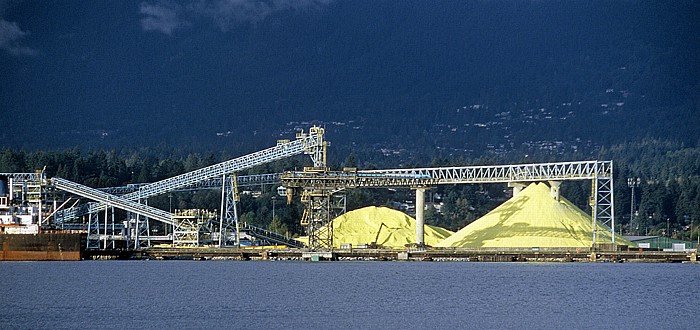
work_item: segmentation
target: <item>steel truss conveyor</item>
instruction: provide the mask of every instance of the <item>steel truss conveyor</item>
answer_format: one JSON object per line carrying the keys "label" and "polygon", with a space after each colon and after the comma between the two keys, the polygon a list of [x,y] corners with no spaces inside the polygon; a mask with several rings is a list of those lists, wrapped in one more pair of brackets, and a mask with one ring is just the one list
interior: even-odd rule
{"label": "steel truss conveyor", "polygon": [[357,171],[362,174],[374,174],[404,176],[431,179],[437,184],[475,183],[495,183],[528,182],[569,180],[612,179],[612,161],[579,161],[575,162],[566,162],[510,165],[482,166],[450,167],[374,170]]}
{"label": "steel truss conveyor", "polygon": [[615,243],[614,229],[615,225],[614,212],[613,161],[587,161],[508,165],[431,168],[402,169],[384,170],[374,170],[360,171],[365,174],[399,175],[423,177],[436,181],[432,184],[485,183],[523,183],[547,181],[552,182],[575,180],[592,180],[592,192],[590,200],[592,211],[593,232],[592,237],[594,246],[598,244],[597,239],[598,223],[608,226],[611,233],[612,244]]}
{"label": "steel truss conveyor", "polygon": [[51,178],[51,183],[58,189],[83,197],[102,203],[107,206],[111,206],[138,214],[162,222],[173,225],[172,215],[168,212],[152,207],[132,201],[79,184],[60,178]]}
{"label": "steel truss conveyor", "polygon": [[444,184],[512,183],[519,182],[530,182],[576,180],[605,179],[612,179],[612,161],[582,161],[574,162],[486,166],[447,167],[402,169],[335,171],[318,172],[314,171],[298,171],[284,173],[281,178],[285,186],[295,188],[361,188],[407,186],[411,187]]}
{"label": "steel truss conveyor", "polygon": [[273,243],[285,245],[294,248],[302,248],[306,245],[302,242],[286,236],[267,230],[263,228],[251,225],[245,222],[242,222],[240,230],[246,232],[250,235],[257,238]]}
{"label": "steel truss conveyor", "polygon": [[[241,176],[236,176],[237,187],[246,187],[281,184],[280,177],[282,173],[271,173],[267,174],[257,174]],[[223,185],[223,179],[220,177],[200,181],[194,184],[173,190],[177,192],[202,190],[209,189],[221,189]],[[123,195],[136,192],[143,186],[150,184],[151,183],[143,183],[139,184],[130,184],[123,186],[103,188],[97,188],[98,190],[115,195]]]}
{"label": "steel truss conveyor", "polygon": [[[557,182],[571,180],[592,180],[592,194],[590,202],[594,224],[593,241],[596,245],[597,224],[601,223],[609,226],[612,233],[614,227],[613,178],[613,161],[579,161],[571,162],[484,166],[445,167],[402,169],[327,171],[298,171],[284,173],[281,178],[284,186],[291,190],[295,188],[302,189],[302,201],[306,203],[303,223],[309,226],[310,244],[312,248],[332,248],[332,231],[315,240],[310,231],[327,227],[332,213],[329,208],[333,194],[345,189],[356,188],[393,187],[410,187],[416,189],[417,196],[416,217],[420,224],[423,210],[419,210],[425,188],[433,185],[452,184],[504,183],[513,184],[544,181]],[[417,242],[422,242],[422,232],[417,233]],[[612,238],[614,244],[614,232]]]}
{"label": "steel truss conveyor", "polygon": [[[228,175],[257,166],[303,153],[311,157],[315,167],[325,167],[326,143],[323,138],[324,129],[320,127],[312,127],[308,134],[304,132],[298,133],[294,141],[280,141],[276,146],[233,159],[156,182],[140,186],[136,191],[123,195],[123,199],[135,202],[139,202],[148,198],[187,187],[194,186],[201,182]],[[63,219],[73,218],[83,214],[99,212],[108,207],[103,203],[90,205],[86,210],[74,209],[63,212]]]}

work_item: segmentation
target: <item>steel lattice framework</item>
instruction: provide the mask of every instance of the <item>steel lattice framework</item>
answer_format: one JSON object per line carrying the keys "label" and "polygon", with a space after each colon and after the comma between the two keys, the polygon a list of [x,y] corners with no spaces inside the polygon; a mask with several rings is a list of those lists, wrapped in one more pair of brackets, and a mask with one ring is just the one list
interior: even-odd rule
{"label": "steel lattice framework", "polygon": [[427,168],[361,171],[360,173],[371,174],[396,175],[411,175],[417,178],[423,178],[437,180],[436,184],[477,183],[499,183],[576,180],[592,180],[592,200],[593,244],[597,245],[597,237],[598,223],[608,226],[611,232],[612,244],[615,243],[614,195],[613,186],[613,161],[583,161],[510,165]]}
{"label": "steel lattice framework", "polygon": [[[327,171],[302,171],[284,173],[281,177],[284,187],[302,189],[302,200],[305,204],[304,223],[310,231],[330,223],[329,214],[331,210],[323,205],[330,205],[330,198],[336,192],[350,188],[395,187],[399,186],[416,188],[444,184],[507,183],[521,183],[547,181],[592,180],[592,194],[591,198],[593,229],[593,243],[595,248],[597,236],[598,223],[609,226],[614,244],[614,226],[613,165],[612,161],[578,161],[568,162],[486,166],[445,167],[348,171],[337,172]],[[328,238],[320,237],[315,243],[311,232],[307,231],[310,236],[309,245],[313,248],[323,248],[333,245],[327,243]]]}
{"label": "steel lattice framework", "polygon": [[[211,243],[211,225],[217,216],[215,212],[198,209],[190,209],[188,210],[180,210],[175,212],[173,219],[176,224],[173,228],[173,243],[179,245],[183,245],[198,246],[203,243]],[[204,237],[205,234],[209,237]]]}
{"label": "steel lattice framework", "polygon": [[[311,156],[315,168],[325,168],[327,142],[323,139],[324,129],[320,127],[312,127],[308,134],[303,132],[298,133],[294,141],[285,140],[279,141],[276,146],[180,175],[149,184],[120,187],[114,190],[119,192],[136,187],[134,191],[118,196],[59,178],[51,179],[54,186],[61,190],[96,201],[85,206],[68,209],[60,212],[61,221],[90,213],[90,224],[96,224],[95,228],[99,228],[97,213],[112,206],[137,214],[136,221],[136,245],[140,244],[141,231],[145,229],[144,234],[149,238],[149,218],[171,225],[178,225],[173,221],[172,214],[146,205],[148,197],[154,196],[182,189],[196,189],[200,186],[212,185],[217,179],[222,191],[222,211],[219,236],[231,230],[236,230],[237,225],[235,187],[237,181],[231,181],[231,176],[237,172],[253,167],[303,153]],[[275,174],[244,178],[249,184],[255,182],[259,184],[263,180],[276,180]],[[141,216],[145,217],[142,222]],[[221,243],[226,244],[223,239]]]}
{"label": "steel lattice framework", "polygon": [[612,177],[612,161],[579,161],[575,162],[566,162],[508,165],[482,166],[450,167],[374,170],[368,170],[358,171],[358,173],[368,174],[399,175],[437,180],[437,184],[472,183],[484,183],[533,182],[553,180],[581,180]]}
{"label": "steel lattice framework", "polygon": [[231,233],[235,233],[236,236],[234,240],[236,245],[240,245],[239,238],[239,222],[237,210],[237,203],[239,201],[235,174],[227,176],[225,175],[221,178],[222,184],[222,191],[221,214],[219,226],[219,246],[225,246],[229,238]]}
{"label": "steel lattice framework", "polygon": [[[194,191],[208,189],[223,189],[222,194],[222,216],[219,223],[219,245],[225,245],[230,236],[231,232],[238,233],[238,220],[237,213],[235,209],[236,200],[238,197],[233,188],[226,188],[234,186],[242,187],[268,185],[281,183],[280,179],[281,173],[272,173],[268,174],[260,174],[241,176],[230,175],[217,178],[208,179],[183,188],[174,190],[175,192],[188,191]],[[97,239],[101,234],[99,231],[99,218],[96,212],[89,213],[90,209],[93,210],[98,207],[99,202],[91,202],[74,209],[77,215],[89,214],[88,220],[88,248],[99,248],[99,243]],[[147,185],[148,183],[130,184],[123,186],[103,188],[97,188],[97,190],[110,194],[119,196],[138,191],[140,187]],[[146,237],[148,241],[149,234],[148,221],[142,221],[139,218],[136,236]],[[224,180],[228,182],[231,177],[236,177],[236,183],[232,184],[224,185]],[[183,222],[177,221],[176,227],[181,227]],[[185,229],[177,228],[176,233]],[[236,236],[236,244],[238,244],[238,239]]]}
{"label": "steel lattice framework", "polygon": [[172,225],[172,215],[168,212],[136,202],[125,199],[125,198],[113,195],[79,184],[60,178],[52,178],[51,182],[56,188],[70,193],[97,201],[107,206],[112,206],[141,215]]}
{"label": "steel lattice framework", "polygon": [[166,193],[184,187],[192,185],[198,182],[232,173],[299,154],[304,153],[312,153],[314,148],[319,146],[318,143],[323,141],[321,135],[305,135],[299,135],[297,140],[285,143],[281,143],[276,146],[224,162],[212,165],[204,168],[166,179],[140,187],[138,191],[125,195],[124,197],[131,200],[142,199]]}
{"label": "steel lattice framework", "polygon": [[[280,142],[276,146],[233,159],[156,182],[140,186],[138,190],[121,196],[122,198],[131,201],[145,200],[150,197],[159,195],[196,184],[210,179],[219,178],[226,174],[230,174],[264,164],[303,153],[311,156],[315,167],[321,167],[325,166],[325,152],[327,145],[323,137],[325,129],[318,127],[312,127],[308,134],[303,132],[297,134],[296,140],[289,142]],[[84,214],[98,212],[106,208],[106,204],[92,204],[85,210],[75,209],[62,212],[62,218],[72,218]]]}
{"label": "steel lattice framework", "polygon": [[[239,187],[262,186],[262,185],[281,184],[280,177],[283,173],[270,173],[266,174],[259,174],[236,176],[236,185]],[[173,190],[173,192],[189,191],[193,191],[209,189],[221,189],[223,185],[222,176],[201,181],[194,184]],[[138,191],[142,187],[151,183],[141,183],[139,184],[129,184],[124,186],[101,188],[97,188],[98,190],[115,195],[124,195]]]}
{"label": "steel lattice framework", "polygon": [[342,189],[337,190],[319,189],[310,190],[306,189],[302,192],[301,201],[305,206],[301,221],[301,225],[305,227],[308,235],[309,243],[309,247],[313,250],[333,248],[333,227],[332,220],[346,212],[346,198],[345,194],[338,194]]}
{"label": "steel lattice framework", "polygon": [[44,178],[44,173],[40,171],[39,172],[33,173],[0,173],[0,176],[14,179],[15,180],[25,182],[41,182]]}

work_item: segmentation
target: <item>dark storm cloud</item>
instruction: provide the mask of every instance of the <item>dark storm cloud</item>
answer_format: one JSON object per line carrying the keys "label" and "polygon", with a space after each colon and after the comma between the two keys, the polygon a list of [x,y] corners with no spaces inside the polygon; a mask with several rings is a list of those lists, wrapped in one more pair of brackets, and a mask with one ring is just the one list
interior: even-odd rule
{"label": "dark storm cloud", "polygon": [[334,0],[229,0],[179,2],[171,0],[172,1],[144,2],[140,4],[141,22],[142,28],[147,31],[154,31],[163,33],[170,36],[175,30],[189,26],[193,22],[200,20],[207,21],[223,31],[227,31],[231,27],[238,24],[257,23],[277,12],[299,10],[311,10],[318,9]]}

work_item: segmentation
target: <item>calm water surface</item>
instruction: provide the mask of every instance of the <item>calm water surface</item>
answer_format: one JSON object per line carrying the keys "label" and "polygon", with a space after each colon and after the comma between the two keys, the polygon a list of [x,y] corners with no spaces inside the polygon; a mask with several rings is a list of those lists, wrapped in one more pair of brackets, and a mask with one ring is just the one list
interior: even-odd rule
{"label": "calm water surface", "polygon": [[284,327],[294,329],[402,329],[411,328],[424,329],[563,328],[584,329],[597,328],[638,329],[700,329],[698,306],[700,295],[700,264],[524,263],[400,262],[263,262],[205,261],[85,261],[81,262],[0,262],[0,329],[111,328],[234,328],[275,329]]}

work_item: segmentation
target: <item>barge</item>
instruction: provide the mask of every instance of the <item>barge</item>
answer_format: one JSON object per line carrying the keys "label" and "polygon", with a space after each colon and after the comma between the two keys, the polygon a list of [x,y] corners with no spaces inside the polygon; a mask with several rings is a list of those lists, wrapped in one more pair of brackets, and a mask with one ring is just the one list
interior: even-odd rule
{"label": "barge", "polygon": [[87,233],[55,231],[55,232],[28,234],[0,234],[0,245],[2,248],[0,252],[0,261],[36,261],[65,260],[77,261],[84,259]]}

